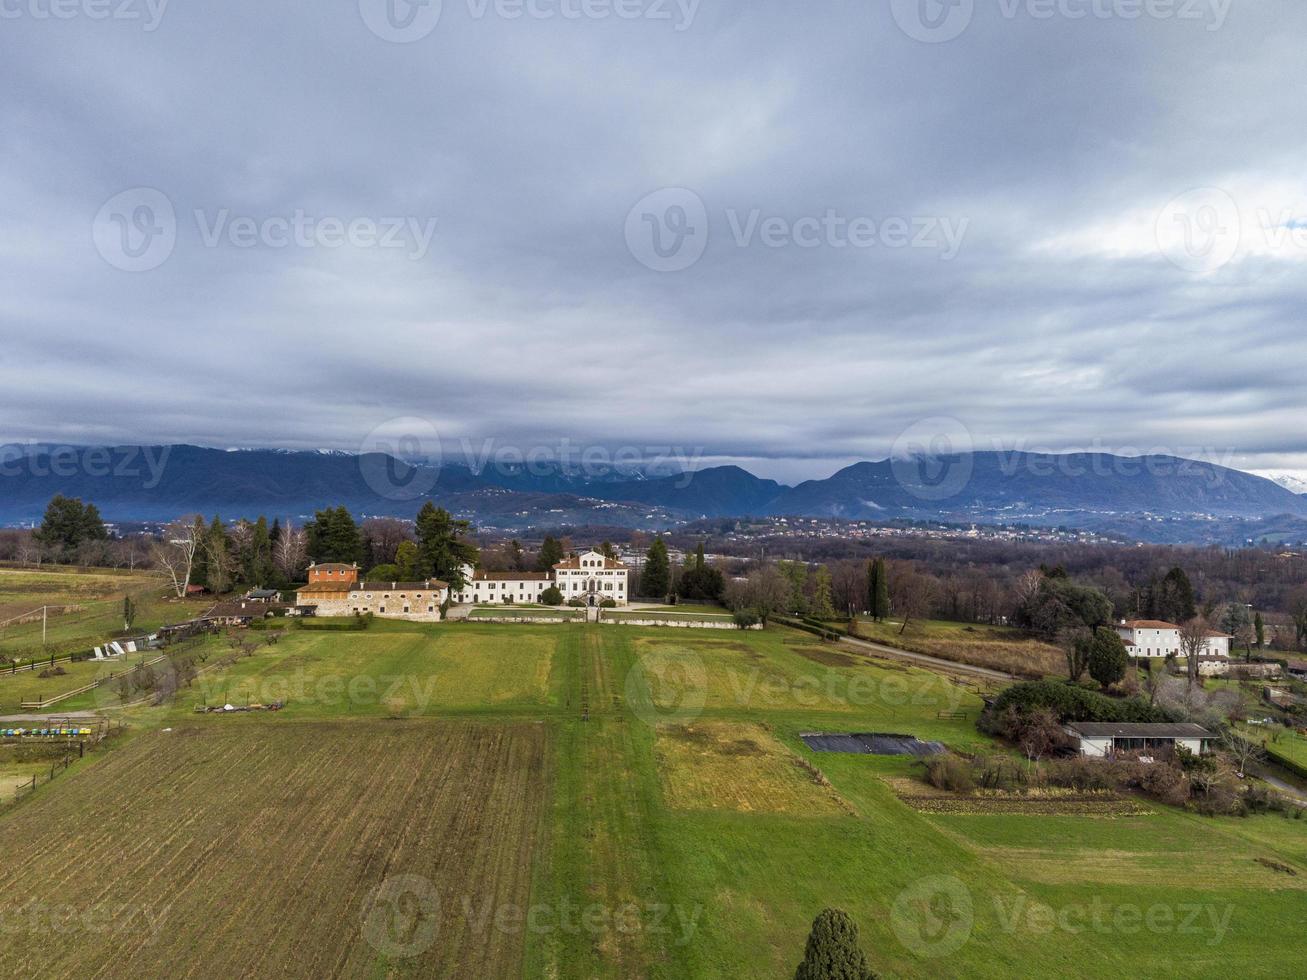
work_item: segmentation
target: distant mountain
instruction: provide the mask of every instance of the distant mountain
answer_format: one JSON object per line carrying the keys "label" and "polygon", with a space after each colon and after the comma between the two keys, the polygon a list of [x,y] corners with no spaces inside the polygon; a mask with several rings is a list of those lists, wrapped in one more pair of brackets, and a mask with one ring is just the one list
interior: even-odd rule
{"label": "distant mountain", "polygon": [[1133,514],[1250,517],[1280,514],[1307,516],[1307,500],[1264,478],[1208,463],[1164,456],[1122,457],[1105,454],[1044,454],[987,452],[933,459],[855,463],[825,480],[809,481],[781,494],[770,506],[772,513],[853,518],[906,517],[1073,523],[1076,515]]}
{"label": "distant mountain", "polygon": [[184,446],[124,447],[53,451],[39,447],[8,453],[0,462],[0,523],[38,521],[51,495],[62,493],[95,502],[109,520],[161,521],[196,512],[230,518],[260,514],[301,518],[327,506],[344,505],[359,515],[412,517],[427,498],[489,526],[519,529],[586,524],[657,529],[704,517],[793,516],[1126,528],[1145,522],[1170,521],[1178,531],[1212,521],[1257,522],[1270,517],[1307,518],[1307,498],[1262,477],[1207,463],[1162,456],[1130,458],[1101,454],[980,453],[962,456],[856,463],[826,478],[788,487],[730,465],[690,473],[658,477],[643,472],[583,474],[555,466],[469,468],[460,462],[435,468],[405,463],[383,454],[212,449]]}
{"label": "distant mountain", "polygon": [[1307,495],[1307,479],[1295,474],[1272,472],[1263,472],[1259,475],[1298,495]]}

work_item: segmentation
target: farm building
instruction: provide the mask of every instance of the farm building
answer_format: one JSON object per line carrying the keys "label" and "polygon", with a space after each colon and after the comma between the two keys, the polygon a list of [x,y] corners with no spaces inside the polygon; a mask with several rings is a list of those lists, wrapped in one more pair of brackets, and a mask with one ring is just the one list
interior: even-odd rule
{"label": "farm building", "polygon": [[1178,745],[1195,754],[1205,754],[1217,736],[1195,723],[1109,723],[1077,722],[1064,725],[1064,731],[1076,742],[1080,754],[1091,757],[1110,758],[1125,753],[1172,753]]}

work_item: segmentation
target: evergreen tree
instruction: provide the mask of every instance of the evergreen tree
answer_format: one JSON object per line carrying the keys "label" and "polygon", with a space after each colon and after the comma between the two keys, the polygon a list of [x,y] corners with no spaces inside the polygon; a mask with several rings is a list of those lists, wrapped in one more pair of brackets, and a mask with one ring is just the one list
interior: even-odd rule
{"label": "evergreen tree", "polygon": [[411,541],[405,541],[398,544],[394,566],[396,570],[396,579],[404,581],[415,581],[418,576],[418,567],[420,558],[417,544]]}
{"label": "evergreen tree", "polygon": [[660,537],[656,537],[648,550],[640,584],[640,593],[644,596],[654,598],[666,597],[670,590],[670,562],[666,542]]}
{"label": "evergreen tree", "polygon": [[[600,546],[599,551],[604,557],[613,560],[617,560],[618,556],[615,548],[610,541],[604,541]],[[702,556],[702,546],[700,546],[700,556]]]}
{"label": "evergreen tree", "polygon": [[1260,649],[1265,648],[1265,622],[1261,613],[1257,612],[1254,619],[1254,626],[1256,642],[1256,646]]}
{"label": "evergreen tree", "polygon": [[1194,591],[1186,573],[1179,567],[1173,567],[1163,578],[1161,582],[1150,588],[1150,608],[1149,616],[1182,625],[1196,617],[1197,611]]}
{"label": "evergreen tree", "polygon": [[1129,655],[1124,643],[1118,634],[1112,629],[1097,629],[1094,633],[1092,642],[1090,646],[1087,665],[1090,676],[1101,685],[1104,690],[1124,679],[1129,665]]}
{"label": "evergreen tree", "polygon": [[720,600],[725,590],[725,578],[719,570],[707,566],[705,557],[703,544],[699,543],[694,555],[687,558],[686,566],[677,585],[677,592],[682,598],[693,599]]}
{"label": "evergreen tree", "polygon": [[561,543],[552,536],[546,536],[543,542],[537,558],[537,571],[544,572],[551,572],[555,565],[564,560],[564,553]]}
{"label": "evergreen tree", "polygon": [[514,571],[525,571],[525,559],[523,549],[521,544],[516,538],[509,542],[508,551],[511,564]]}
{"label": "evergreen tree", "polygon": [[888,617],[890,612],[889,584],[886,564],[884,560],[878,558],[868,563],[867,580],[867,611],[874,621],[881,621]]}
{"label": "evergreen tree", "polygon": [[827,908],[814,921],[807,942],[804,958],[796,970],[795,980],[875,980],[876,976],[869,967],[865,955],[859,946],[857,926],[848,914],[840,910]]}
{"label": "evergreen tree", "polygon": [[346,507],[340,507],[316,512],[314,520],[306,525],[309,555],[317,563],[337,562],[342,563],[357,563],[363,560],[364,546],[360,530]]}
{"label": "evergreen tree", "polygon": [[825,621],[835,619],[835,613],[832,597],[833,593],[832,577],[828,568],[823,565],[818,568],[813,577],[813,591],[810,610],[810,614],[815,618]]}
{"label": "evergreen tree", "polygon": [[449,584],[451,593],[463,591],[466,580],[462,569],[464,565],[475,566],[478,560],[478,548],[463,537],[472,530],[469,521],[456,520],[445,510],[428,501],[423,506],[416,519],[416,531],[419,543],[417,569],[420,577],[432,576]]}
{"label": "evergreen tree", "polygon": [[72,559],[78,547],[87,541],[104,540],[109,537],[95,504],[84,504],[82,500],[57,494],[52,498],[47,506],[41,526],[32,536],[49,549],[57,560],[66,561]]}

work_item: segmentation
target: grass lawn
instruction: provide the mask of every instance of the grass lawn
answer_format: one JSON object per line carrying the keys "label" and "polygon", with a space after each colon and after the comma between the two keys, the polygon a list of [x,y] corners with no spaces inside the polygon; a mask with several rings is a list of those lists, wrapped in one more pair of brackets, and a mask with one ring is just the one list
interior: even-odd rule
{"label": "grass lawn", "polygon": [[[926,813],[898,798],[894,784],[922,771],[913,758],[812,753],[798,736],[809,731],[895,732],[973,750],[988,743],[973,727],[979,700],[973,688],[908,665],[832,648],[791,629],[725,633],[591,625],[385,624],[361,634],[296,633],[198,681],[169,706],[126,711],[153,750],[130,757],[126,749],[79,768],[0,815],[0,836],[22,842],[17,864],[0,869],[0,895],[91,877],[100,895],[167,895],[178,903],[157,963],[225,963],[233,972],[606,978],[772,978],[793,975],[812,919],[828,905],[853,914],[874,969],[886,977],[1062,977],[1296,975],[1301,971],[1301,921],[1307,894],[1307,820],[1202,818],[1146,803],[1131,815]],[[434,948],[411,959],[380,957],[344,911],[396,871],[440,872],[440,931]],[[67,976],[145,967],[134,939],[117,947],[77,938],[54,950],[22,937],[0,953],[0,968],[20,971],[43,954],[46,976]],[[195,716],[194,703],[301,680],[309,693],[277,715]],[[441,726],[502,736],[489,757],[512,778],[473,777],[474,763],[449,763]],[[531,928],[489,924],[476,913],[525,904],[544,911]],[[518,800],[538,801],[538,833],[526,815],[503,827],[456,815],[518,810]],[[179,750],[161,740],[164,728],[197,733]],[[525,843],[505,865],[506,833]],[[397,865],[373,860],[378,848],[403,855]],[[452,882],[475,890],[471,908]],[[79,828],[74,850],[60,828]]]}
{"label": "grass lawn", "polygon": [[[118,660],[99,662],[93,661],[65,662],[56,666],[65,673],[47,678],[40,677],[42,670],[29,670],[12,673],[0,672],[0,713],[13,713],[19,711],[22,700],[47,699],[67,691],[71,691],[100,679],[131,670],[137,663],[157,657],[159,652],[145,651],[134,654],[129,654]],[[52,707],[53,711],[70,710],[71,700]]]}
{"label": "grass lawn", "polygon": [[958,662],[1005,671],[1019,676],[1035,678],[1046,676],[1066,677],[1065,656],[1056,646],[1039,641],[1013,629],[989,625],[927,620],[910,621],[905,632],[901,633],[902,621],[875,622],[860,619],[857,634],[866,639],[907,650]]}

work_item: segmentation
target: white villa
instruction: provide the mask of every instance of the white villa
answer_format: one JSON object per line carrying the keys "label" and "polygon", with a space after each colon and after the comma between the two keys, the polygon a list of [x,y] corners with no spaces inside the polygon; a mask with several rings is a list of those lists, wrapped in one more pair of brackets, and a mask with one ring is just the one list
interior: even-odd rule
{"label": "white villa", "polygon": [[464,565],[465,588],[450,596],[449,585],[443,581],[403,582],[360,582],[358,565],[333,564],[311,565],[308,571],[309,583],[297,591],[297,604],[321,616],[346,616],[368,613],[381,617],[419,621],[439,621],[441,606],[448,596],[454,603],[536,603],[546,588],[557,585],[565,602],[576,599],[590,606],[598,606],[608,598],[621,607],[629,602],[629,569],[623,564],[592,550],[560,562],[549,572],[484,572]]}
{"label": "white villa", "polygon": [[460,603],[505,602],[538,602],[541,594],[551,586],[557,586],[566,602],[577,598],[591,606],[598,606],[606,599],[612,599],[618,606],[627,605],[629,593],[629,569],[622,562],[607,558],[597,551],[591,550],[557,563],[551,572],[493,572],[475,571],[469,566],[464,567],[465,589],[454,595],[454,601]]}
{"label": "white villa", "polygon": [[[1182,655],[1180,626],[1160,620],[1137,620],[1123,622],[1115,627],[1124,642],[1131,657],[1139,658],[1157,658]],[[1202,657],[1229,658],[1232,637],[1225,633],[1210,632]]]}

